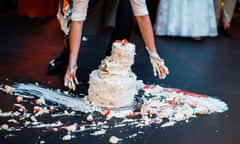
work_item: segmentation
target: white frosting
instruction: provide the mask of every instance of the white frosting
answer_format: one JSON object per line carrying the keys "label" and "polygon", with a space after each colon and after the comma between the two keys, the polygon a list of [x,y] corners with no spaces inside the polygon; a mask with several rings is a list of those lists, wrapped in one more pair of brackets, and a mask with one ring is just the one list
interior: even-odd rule
{"label": "white frosting", "polygon": [[90,75],[89,84],[88,94],[89,100],[93,102],[96,105],[104,107],[112,107],[110,108],[125,107],[131,105],[133,102],[137,87],[136,75],[131,71],[131,67],[134,62],[135,48],[135,44],[128,43],[114,42],[112,46],[112,51],[111,56],[105,58],[101,63],[98,70],[94,70]]}
{"label": "white frosting", "polygon": [[130,66],[123,65],[118,63],[119,62],[113,61],[111,57],[107,57],[103,60],[102,61],[99,67],[100,75],[101,78],[104,77],[102,76],[107,74],[110,75],[116,75],[127,76],[128,74],[131,70]]}
{"label": "white frosting", "polygon": [[113,60],[114,61],[122,65],[125,65],[130,67],[134,62],[135,49],[135,45],[131,43],[129,43],[125,45],[124,45],[120,43],[115,42],[114,44],[113,42],[112,48],[111,57]]}
{"label": "white frosting", "polygon": [[118,107],[123,107],[131,105],[133,101],[134,97],[136,93],[136,77],[134,73],[129,73],[129,75],[130,76],[119,79],[113,79],[115,80],[109,79],[101,79],[99,76],[99,72],[98,70],[94,70],[90,75],[88,95],[89,95],[89,100],[93,102],[96,105],[104,107],[109,107],[113,108]]}

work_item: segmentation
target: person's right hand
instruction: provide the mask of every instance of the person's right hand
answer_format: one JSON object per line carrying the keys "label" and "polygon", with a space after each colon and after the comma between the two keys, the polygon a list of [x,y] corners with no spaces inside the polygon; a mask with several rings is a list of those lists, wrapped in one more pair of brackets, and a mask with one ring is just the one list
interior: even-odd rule
{"label": "person's right hand", "polygon": [[72,66],[68,66],[68,67],[65,74],[64,79],[64,86],[67,87],[72,90],[76,90],[76,84],[79,84],[78,80],[76,76],[76,72],[78,67],[75,65],[74,66],[70,67]]}

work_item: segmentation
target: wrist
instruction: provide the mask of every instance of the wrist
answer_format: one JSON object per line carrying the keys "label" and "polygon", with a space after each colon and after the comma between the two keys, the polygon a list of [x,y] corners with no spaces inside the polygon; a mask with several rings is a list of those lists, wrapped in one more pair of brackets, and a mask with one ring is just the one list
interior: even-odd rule
{"label": "wrist", "polygon": [[149,47],[146,47],[147,50],[149,54],[152,53],[157,53],[156,49],[152,48],[151,50]]}
{"label": "wrist", "polygon": [[148,52],[151,57],[159,57],[159,56],[156,50],[150,50],[147,46],[146,48]]}
{"label": "wrist", "polygon": [[146,46],[147,51],[150,53],[157,53],[157,51],[155,47],[148,47]]}
{"label": "wrist", "polygon": [[76,62],[73,62],[69,61],[68,65],[68,69],[73,69],[79,66],[77,64]]}

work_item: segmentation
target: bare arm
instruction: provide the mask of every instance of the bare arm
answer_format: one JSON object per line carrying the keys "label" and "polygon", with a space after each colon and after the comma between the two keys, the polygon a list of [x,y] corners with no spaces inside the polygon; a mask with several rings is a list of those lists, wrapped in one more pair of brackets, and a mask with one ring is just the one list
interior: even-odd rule
{"label": "bare arm", "polygon": [[70,52],[69,63],[69,67],[72,67],[77,64],[77,61],[79,49],[81,44],[81,40],[83,25],[84,22],[82,21],[72,21],[70,35]]}
{"label": "bare arm", "polygon": [[152,25],[150,19],[148,15],[143,15],[145,16],[136,16],[136,19],[142,35],[143,37],[143,39],[146,45],[151,52],[156,52],[155,41],[153,31]]}
{"label": "bare arm", "polygon": [[164,60],[159,57],[156,47],[155,42],[155,37],[154,37],[152,25],[150,19],[148,15],[145,15],[141,16],[136,16],[136,19],[142,35],[144,41],[146,45],[147,50],[150,56],[150,61],[152,64],[153,68],[154,76],[157,76],[158,75],[160,79],[164,79],[169,73],[168,69],[165,65]]}
{"label": "bare arm", "polygon": [[81,43],[82,30],[83,28],[84,21],[72,21],[70,35],[70,51],[68,67],[67,68],[64,79],[64,85],[70,88],[71,89],[75,90],[76,88],[75,83],[79,83],[78,82],[76,75],[76,71],[78,66],[77,65],[78,55]]}
{"label": "bare arm", "polygon": [[82,31],[85,18],[86,20],[87,13],[87,9],[89,0],[74,0],[73,3],[71,19],[72,20],[71,24],[70,33],[70,38],[69,40],[70,44],[70,48],[69,61],[66,72],[64,78],[64,86],[65,86],[73,90],[75,90],[76,86],[74,85],[78,83],[78,81],[76,75],[76,71],[78,66],[77,63],[79,50],[81,43]]}

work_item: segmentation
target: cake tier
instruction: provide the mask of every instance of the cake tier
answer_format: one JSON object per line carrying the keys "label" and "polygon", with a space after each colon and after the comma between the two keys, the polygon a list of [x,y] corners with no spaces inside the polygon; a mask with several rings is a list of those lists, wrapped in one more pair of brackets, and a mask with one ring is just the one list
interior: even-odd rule
{"label": "cake tier", "polygon": [[114,62],[119,64],[122,65],[128,66],[131,67],[131,66],[134,62],[135,49],[135,45],[131,43],[124,44],[120,42],[114,42],[112,46],[111,57],[111,58]]}
{"label": "cake tier", "polygon": [[123,77],[119,79],[113,79],[115,80],[109,79],[101,79],[99,76],[99,70],[95,70],[91,72],[90,76],[88,93],[88,97],[90,101],[94,104],[98,106],[112,108],[116,108],[129,106],[133,103],[135,94],[136,94],[136,75],[133,73],[131,71],[127,77]]}
{"label": "cake tier", "polygon": [[124,77],[129,75],[130,70],[131,72],[131,67],[129,66],[123,65],[116,62],[111,59],[111,57],[107,57],[103,60],[102,61],[99,67],[100,75],[101,79],[102,78],[107,74],[111,75],[115,75],[124,76]]}

